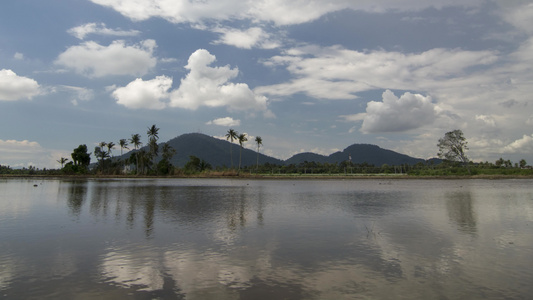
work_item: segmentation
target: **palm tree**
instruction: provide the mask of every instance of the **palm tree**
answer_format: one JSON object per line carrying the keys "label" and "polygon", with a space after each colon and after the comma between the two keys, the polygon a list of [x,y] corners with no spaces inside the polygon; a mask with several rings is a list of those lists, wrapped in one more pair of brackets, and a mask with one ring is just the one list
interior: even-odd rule
{"label": "palm tree", "polygon": [[64,166],[64,162],[65,163],[70,159],[63,157],[62,157],[58,160],[56,161],[61,164],[61,168],[62,170]]}
{"label": "palm tree", "polygon": [[157,128],[155,124],[150,127],[148,127],[148,131],[147,132],[149,139],[153,139],[158,140],[158,134],[159,128]]}
{"label": "palm tree", "polygon": [[112,149],[112,147],[113,149],[115,145],[114,142],[111,142],[107,143],[107,146],[109,155],[111,155]]}
{"label": "palm tree", "polygon": [[147,134],[149,138],[149,144],[148,144],[150,149],[149,154],[150,160],[151,160],[157,157],[158,153],[158,146],[157,142],[158,138],[158,134],[159,128],[158,129],[154,123],[152,126],[148,128]]}
{"label": "palm tree", "polygon": [[239,164],[239,171],[240,173],[241,165],[241,161],[243,145],[247,140],[246,134],[244,133],[243,133],[238,136],[238,140],[240,145]]}
{"label": "palm tree", "polygon": [[[128,142],[127,139],[121,139],[119,140],[119,144],[121,151],[121,158],[123,154],[123,149],[130,149],[126,146],[128,146]],[[122,170],[124,173],[125,165],[125,160],[124,163],[123,170]]]}
{"label": "palm tree", "polygon": [[128,149],[128,150],[130,149],[126,146],[128,146],[128,142],[127,139],[120,139],[119,144],[119,145],[121,149],[121,157],[123,154],[123,149]]}
{"label": "palm tree", "polygon": [[257,145],[257,164],[256,169],[258,169],[259,155],[260,146],[262,145],[262,138],[259,136],[258,135],[255,139],[255,141]]}
{"label": "palm tree", "polygon": [[101,158],[101,168],[102,174],[104,171],[104,161],[108,154],[104,149],[107,145],[107,143],[105,142],[100,142],[99,145],[99,149],[97,146],[95,149],[95,156],[100,156]]}
{"label": "palm tree", "polygon": [[[141,145],[142,147],[142,143],[140,140],[140,134],[132,134],[132,136],[130,140],[131,144],[133,145],[135,150],[137,150]],[[138,153],[136,153],[136,172],[138,173],[139,162],[138,157]]]}
{"label": "palm tree", "polygon": [[234,140],[237,140],[238,136],[238,132],[232,129],[229,129],[226,135],[227,140],[230,140],[230,152],[231,164],[231,168],[233,168],[233,164],[232,149],[232,144]]}
{"label": "palm tree", "polygon": [[173,157],[176,152],[176,150],[167,143],[164,143],[162,149],[162,155],[163,159],[167,160],[168,162]]}

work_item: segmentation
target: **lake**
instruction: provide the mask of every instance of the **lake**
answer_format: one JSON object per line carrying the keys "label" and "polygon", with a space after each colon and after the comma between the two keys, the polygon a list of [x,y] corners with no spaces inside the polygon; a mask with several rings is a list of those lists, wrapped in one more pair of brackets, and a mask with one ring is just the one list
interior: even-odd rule
{"label": "lake", "polygon": [[185,179],[99,179],[76,180],[50,179],[0,179],[0,297],[6,299],[524,299],[533,297],[533,179],[492,180],[417,180],[413,179],[303,180]]}

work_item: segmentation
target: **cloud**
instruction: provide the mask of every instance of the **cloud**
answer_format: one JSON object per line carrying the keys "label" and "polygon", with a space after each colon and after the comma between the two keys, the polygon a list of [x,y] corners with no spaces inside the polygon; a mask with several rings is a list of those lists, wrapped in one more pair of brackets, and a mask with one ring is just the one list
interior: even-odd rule
{"label": "cloud", "polygon": [[500,5],[504,6],[509,5],[511,6],[503,9],[503,19],[512,25],[516,28],[528,34],[533,34],[533,3],[523,4],[517,1],[503,1],[498,1]]}
{"label": "cloud", "polygon": [[[407,53],[381,51],[363,52],[346,49],[339,46],[323,47],[308,45],[308,46],[289,49],[283,55],[275,56],[263,62],[267,67],[284,67],[293,75],[294,79],[286,83],[258,87],[254,90],[261,94],[266,94],[278,96],[286,96],[298,93],[304,93],[312,97],[326,99],[354,99],[356,93],[369,90],[382,89],[429,90],[439,86],[455,86],[459,83],[457,79],[464,75],[467,69],[474,66],[490,65],[497,60],[496,54],[490,51],[467,51],[456,49],[433,49],[420,53]],[[469,82],[464,85],[473,84]]]}
{"label": "cloud", "polygon": [[71,86],[65,85],[61,85],[53,89],[56,91],[63,91],[69,93],[73,95],[71,98],[71,103],[76,106],[78,105],[80,101],[86,102],[92,100],[94,97],[94,91],[90,89],[81,87]]}
{"label": "cloud", "polygon": [[33,79],[17,75],[13,70],[3,69],[0,72],[0,101],[14,101],[24,99],[30,99],[35,96],[39,95],[41,93],[41,89],[38,83]]}
{"label": "cloud", "polygon": [[89,23],[82,25],[69,29],[67,32],[72,35],[79,39],[83,40],[87,35],[92,34],[96,34],[110,36],[135,36],[140,34],[140,31],[134,30],[125,31],[118,29],[110,29],[106,27],[105,23]]}
{"label": "cloud", "polygon": [[58,65],[63,66],[69,69],[73,69],[76,73],[91,77],[101,77],[111,75],[143,75],[156,66],[157,59],[153,57],[153,51],[157,46],[155,40],[146,40],[137,45],[127,46],[124,41],[119,40],[112,43],[108,46],[104,46],[92,41],[85,42],[79,45],[68,48],[65,52],[61,53],[55,62]]}
{"label": "cloud", "polygon": [[145,81],[140,78],[134,80],[124,87],[117,88],[112,92],[112,96],[117,100],[117,103],[132,109],[161,109],[165,108],[167,104],[161,100],[169,99],[168,90],[171,88],[173,80],[172,78],[165,76],[158,76],[154,79]]}
{"label": "cloud", "polygon": [[239,121],[241,120],[234,120],[234,119],[230,117],[226,117],[224,118],[220,118],[210,121],[205,124],[210,125],[214,125],[226,127],[239,126],[241,122]]}
{"label": "cloud", "polygon": [[277,0],[240,1],[236,0],[210,0],[200,1],[178,0],[174,1],[162,0],[141,1],[135,0],[90,0],[94,3],[111,8],[131,19],[137,21],[145,20],[154,17],[162,18],[173,23],[203,23],[208,21],[241,20],[249,20],[255,22],[271,22],[279,26],[306,23],[315,20],[328,13],[348,9],[380,13],[391,11],[417,11],[431,7],[440,8],[448,6],[455,6],[468,7],[477,6],[484,2],[480,0],[442,0],[437,2],[420,0],[387,0],[377,2],[373,0],[350,1],[342,0],[332,0],[328,1],[316,0],[289,1]]}
{"label": "cloud", "polygon": [[532,152],[533,152],[533,135],[527,136],[529,135],[522,135],[524,136],[520,139],[516,140],[510,144],[504,147],[503,150],[504,153],[524,153],[528,154]]}
{"label": "cloud", "polygon": [[23,60],[24,58],[24,54],[22,53],[16,52],[14,55],[14,59],[19,60]]}
{"label": "cloud", "polygon": [[0,140],[0,156],[1,158],[0,165],[7,165],[13,168],[19,168],[33,166],[49,168],[59,168],[59,165],[56,161],[62,156],[70,158],[70,156],[60,152],[43,148],[38,142],[25,140],[20,141],[16,140]]}
{"label": "cloud", "polygon": [[233,83],[229,81],[235,78],[239,72],[237,68],[231,68],[227,65],[222,67],[210,67],[211,64],[216,61],[216,57],[204,49],[199,49],[189,57],[188,64],[184,67],[190,71],[181,81],[180,87],[172,92],[170,106],[184,108],[194,110],[201,106],[212,107],[226,107],[232,111],[243,111],[248,110],[267,111],[267,97],[255,94],[245,83]]}
{"label": "cloud", "polygon": [[481,121],[485,126],[495,127],[496,126],[496,122],[494,118],[492,116],[482,115],[476,115],[475,118],[477,121]]}
{"label": "cloud", "polygon": [[255,47],[266,49],[271,49],[279,47],[281,43],[271,40],[270,35],[262,29],[258,27],[253,27],[246,30],[242,30],[229,28],[216,27],[210,30],[212,31],[221,34],[220,39],[213,42],[215,44],[224,44],[234,46],[239,48],[248,49]]}
{"label": "cloud", "polygon": [[367,103],[366,114],[364,118],[361,130],[364,133],[400,132],[418,128],[427,125],[432,124],[437,116],[435,106],[431,101],[431,97],[425,97],[419,94],[404,93],[400,98],[396,97],[390,90],[386,90],[383,94],[383,98],[382,102],[371,101]]}
{"label": "cloud", "polygon": [[338,117],[342,119],[344,120],[342,121],[349,122],[356,122],[363,121],[366,116],[366,113],[357,113],[359,114],[346,115],[342,115]]}

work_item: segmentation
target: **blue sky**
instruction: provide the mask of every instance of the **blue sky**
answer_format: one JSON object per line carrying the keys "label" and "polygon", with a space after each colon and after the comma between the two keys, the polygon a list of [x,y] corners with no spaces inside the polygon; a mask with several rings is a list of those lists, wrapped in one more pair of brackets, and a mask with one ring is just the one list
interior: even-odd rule
{"label": "blue sky", "polygon": [[[0,11],[0,164],[21,167],[57,168],[59,157],[67,157],[81,143],[92,149],[101,141],[116,143],[138,132],[146,143],[146,129],[154,123],[160,128],[160,141],[164,142],[181,134],[195,132],[221,137],[231,128],[263,139],[262,153],[283,159],[305,150],[328,155],[355,143],[370,143],[416,157],[427,158],[436,156],[438,140],[448,131],[461,128],[468,141],[470,159],[477,161],[494,161],[501,157],[517,162],[523,158],[531,165],[533,158],[533,1],[484,0],[388,0],[382,1],[358,0],[298,1],[262,0],[249,1],[221,0],[216,1],[164,0],[20,0],[4,2]],[[251,140],[246,146],[256,148]]]}

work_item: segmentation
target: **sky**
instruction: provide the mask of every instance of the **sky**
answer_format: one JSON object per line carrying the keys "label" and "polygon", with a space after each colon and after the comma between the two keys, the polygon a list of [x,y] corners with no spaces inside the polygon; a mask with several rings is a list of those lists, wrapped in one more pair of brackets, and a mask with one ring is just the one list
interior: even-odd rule
{"label": "sky", "polygon": [[[239,1],[235,0],[19,0],[2,2],[0,12],[0,165],[19,167],[58,168],[60,157],[68,157],[79,144],[86,144],[91,152],[101,141],[114,143],[138,133],[147,144],[146,130],[153,124],[160,128],[159,141],[164,142],[182,134],[196,132],[222,138],[230,128],[250,136],[245,146],[256,150],[254,138],[259,135],[263,139],[262,153],[282,159],[304,151],[328,155],[356,143],[373,144],[418,158],[436,158],[438,140],[447,132],[460,128],[468,142],[470,160],[494,162],[501,157],[517,163],[521,158],[533,165],[533,0],[304,0],[292,1],[270,0]],[[121,154],[117,146],[112,155]]]}

